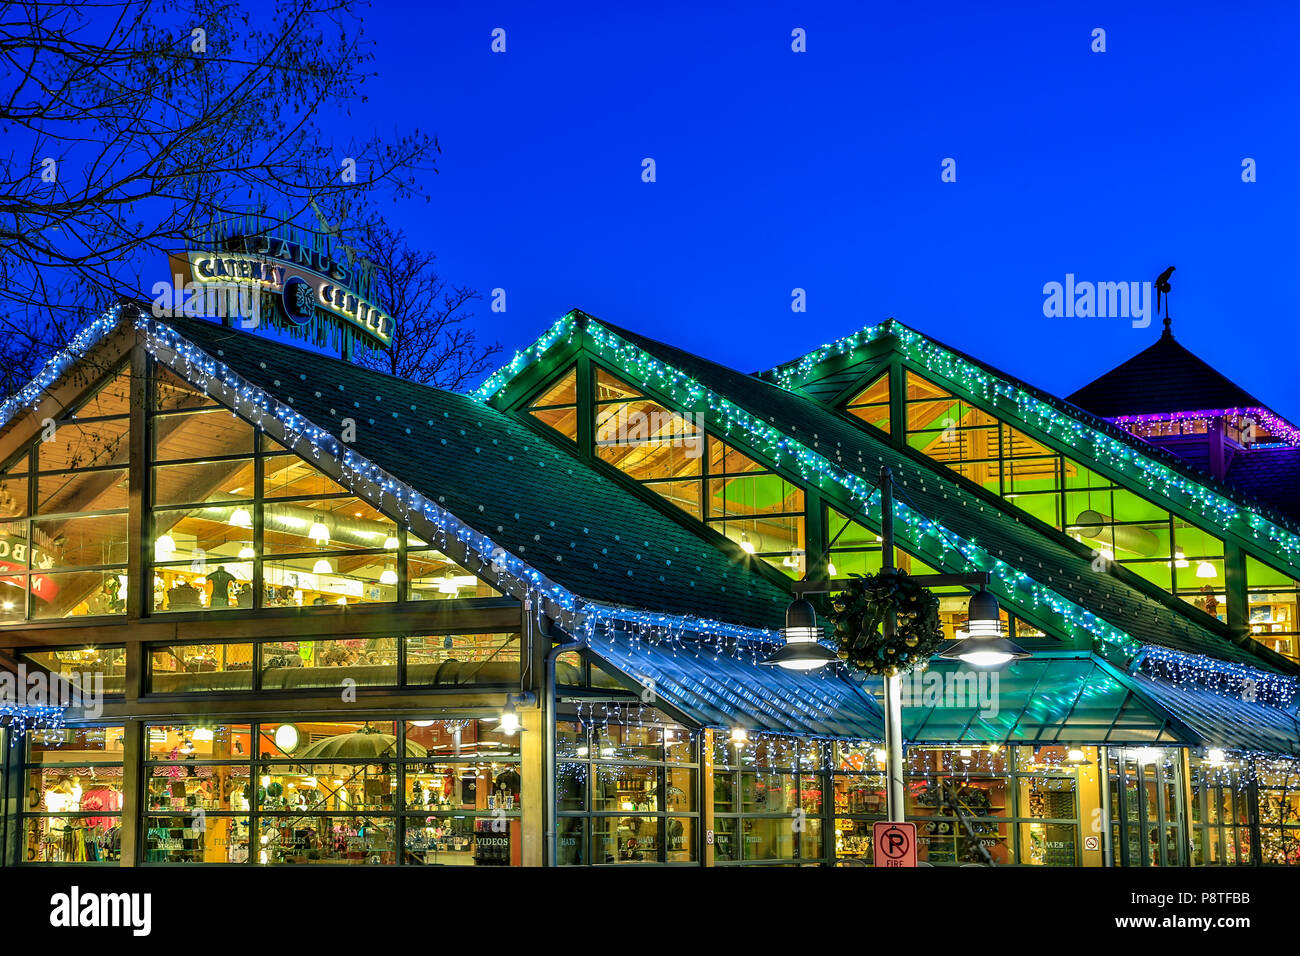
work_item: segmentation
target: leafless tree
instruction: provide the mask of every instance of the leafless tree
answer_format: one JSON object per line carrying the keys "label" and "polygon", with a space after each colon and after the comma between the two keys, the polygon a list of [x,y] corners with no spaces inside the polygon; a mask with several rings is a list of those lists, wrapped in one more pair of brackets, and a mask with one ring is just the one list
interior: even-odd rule
{"label": "leafless tree", "polygon": [[319,226],[343,247],[353,244],[351,232],[378,196],[418,196],[417,173],[435,170],[436,139],[417,131],[343,141],[329,131],[358,126],[351,116],[373,55],[363,38],[360,0],[103,0],[86,4],[0,1],[0,389],[8,391],[85,319],[111,301],[141,292],[143,276],[158,277],[166,257],[253,212],[261,223]]}
{"label": "leafless tree", "polygon": [[397,318],[391,348],[385,351],[371,351],[358,358],[358,363],[399,377],[452,390],[463,390],[488,368],[490,358],[501,351],[500,343],[479,344],[469,304],[482,297],[472,289],[448,285],[435,268],[436,255],[410,247],[403,232],[376,218],[370,218],[358,232],[358,242],[375,273],[378,297]]}

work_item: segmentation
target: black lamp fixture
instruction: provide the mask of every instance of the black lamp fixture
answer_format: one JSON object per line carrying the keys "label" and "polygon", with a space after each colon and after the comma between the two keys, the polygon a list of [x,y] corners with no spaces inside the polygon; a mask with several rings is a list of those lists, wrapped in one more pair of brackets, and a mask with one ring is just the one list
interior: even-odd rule
{"label": "black lamp fixture", "polygon": [[1005,629],[1001,622],[999,605],[994,595],[982,587],[969,599],[967,628],[957,631],[957,640],[950,642],[946,649],[938,655],[942,658],[961,661],[974,667],[998,667],[1011,661],[1031,657],[1027,651],[1005,637]]}
{"label": "black lamp fixture", "polygon": [[818,642],[823,635],[823,629],[817,622],[816,611],[810,602],[802,598],[794,601],[787,609],[785,617],[785,626],[780,630],[786,644],[761,663],[769,665],[777,665],[791,670],[802,671],[815,670],[838,659],[835,652]]}

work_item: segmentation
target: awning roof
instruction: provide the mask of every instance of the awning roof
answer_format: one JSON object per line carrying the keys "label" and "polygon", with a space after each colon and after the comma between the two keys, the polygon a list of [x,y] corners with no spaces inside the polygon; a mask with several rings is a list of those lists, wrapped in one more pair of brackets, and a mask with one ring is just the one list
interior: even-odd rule
{"label": "awning roof", "polygon": [[656,643],[617,630],[592,641],[588,648],[596,655],[644,687],[648,686],[663,703],[704,727],[729,728],[741,727],[749,731],[875,740],[883,739],[883,720],[879,704],[853,682],[835,672],[796,672],[759,663],[767,652],[758,645],[733,657],[716,651],[712,645],[685,640]]}
{"label": "awning roof", "polygon": [[[1036,657],[1009,664],[965,696],[942,698],[951,678],[972,673],[957,662],[933,660],[922,675],[909,677],[904,684],[903,735],[912,744],[983,744],[1178,745],[1300,754],[1300,725],[1284,710],[1142,675],[1124,674],[1093,655]],[[684,640],[657,642],[616,631],[590,644],[590,651],[640,686],[651,688],[663,704],[702,726],[773,733],[878,740],[884,738],[881,705],[862,687],[840,673],[799,673],[759,664],[767,652],[758,645],[729,657],[707,643]]]}
{"label": "awning roof", "polygon": [[1292,715],[1283,710],[1193,686],[1186,683],[1176,686],[1143,674],[1136,674],[1130,678],[1137,687],[1198,734],[1206,745],[1225,749],[1266,751],[1273,753],[1300,754],[1300,728]]}
{"label": "awning roof", "polygon": [[[1016,662],[997,672],[997,684],[985,684],[978,701],[970,706],[935,705],[922,686],[909,682],[916,705],[903,707],[904,736],[913,742],[1026,743],[1069,743],[1086,744],[1139,743],[1202,744],[1196,736],[1097,661],[1090,658],[1034,658]],[[956,675],[962,666],[956,662],[932,662],[923,676],[929,680]]]}

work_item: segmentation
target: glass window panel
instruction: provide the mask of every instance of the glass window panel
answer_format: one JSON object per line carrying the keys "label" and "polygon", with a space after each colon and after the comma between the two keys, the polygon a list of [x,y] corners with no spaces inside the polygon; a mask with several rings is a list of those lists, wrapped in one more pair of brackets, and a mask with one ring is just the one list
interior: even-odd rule
{"label": "glass window panel", "polygon": [[126,569],[122,567],[99,570],[51,573],[30,576],[30,583],[33,602],[32,615],[34,619],[52,619],[73,616],[105,616],[125,613],[127,588]]}
{"label": "glass window panel", "polygon": [[[34,863],[78,864],[85,863],[117,863],[120,859],[120,816],[52,816],[27,816],[24,821],[24,861]],[[95,821],[88,826],[87,820]]]}
{"label": "glass window panel", "polygon": [[201,391],[163,364],[155,362],[153,366],[154,377],[153,400],[152,408],[156,411],[181,411],[216,406],[215,399]]}
{"label": "glass window panel", "polygon": [[357,686],[395,686],[398,682],[398,664],[397,641],[394,637],[338,640],[266,642],[262,645],[261,686],[263,690],[287,690],[328,687],[342,687],[344,680],[354,681]]}
{"label": "glass window panel", "polygon": [[256,790],[258,807],[265,812],[387,812],[395,809],[397,786],[396,770],[392,763],[360,763],[336,758],[328,762],[307,762],[288,765],[267,765],[260,768]]}
{"label": "glass window panel", "polygon": [[262,505],[265,554],[315,553],[324,550],[384,550],[395,552],[397,548],[397,527],[395,522],[358,498],[348,497],[288,503]]}
{"label": "glass window panel", "polygon": [[168,461],[237,456],[251,454],[254,449],[254,428],[224,408],[212,410],[161,416],[152,421],[154,461]]}
{"label": "glass window panel", "polygon": [[774,473],[708,480],[710,518],[761,514],[802,513],[804,509],[803,491]]}
{"label": "glass window panel", "polygon": [[730,445],[710,435],[708,441],[710,458],[709,473],[716,475],[739,475],[754,472],[768,471],[767,468]]}
{"label": "glass window panel", "polygon": [[438,550],[410,551],[407,555],[408,579],[408,600],[443,600],[494,597],[501,597],[500,593],[487,582],[470,573]]}
{"label": "glass window panel", "polygon": [[209,863],[247,863],[249,859],[250,822],[248,816],[207,814],[199,818],[190,813],[179,816],[151,814],[144,819],[144,850],[146,863],[192,864]]}
{"label": "glass window panel", "polygon": [[398,748],[394,722],[372,720],[368,721],[305,721],[267,722],[259,725],[256,749],[262,759],[281,760],[332,757],[339,760],[356,760],[397,758]]}
{"label": "glass window panel", "polygon": [[397,585],[384,583],[386,572],[392,571],[393,559],[387,555],[362,554],[323,551],[313,556],[267,559],[263,564],[263,581],[268,590],[274,594],[266,599],[266,606],[293,606],[304,607],[392,602],[397,600]]}
{"label": "glass window panel", "polygon": [[[404,863],[408,865],[521,865],[522,822],[517,819],[499,819],[460,815],[439,814],[407,818]],[[566,847],[572,848],[575,844],[566,842],[566,820],[560,819],[560,865],[573,862],[565,859]]]}
{"label": "glass window panel", "polygon": [[637,397],[642,394],[640,390],[616,377],[597,365],[596,390],[597,400],[603,402],[624,400]]}
{"label": "glass window panel", "polygon": [[651,479],[680,478],[701,473],[701,451],[699,438],[676,441],[660,441],[631,444],[603,445],[596,448],[598,457],[624,472],[635,480],[641,481]]}
{"label": "glass window panel", "polygon": [[330,478],[317,468],[296,455],[266,456],[263,460],[263,494],[269,498],[296,497],[318,497],[349,493],[347,489]]}
{"label": "glass window panel", "polygon": [[411,685],[439,685],[508,683],[519,679],[520,644],[517,634],[454,634],[407,637],[407,683]]}
{"label": "glass window panel", "polygon": [[148,814],[171,812],[183,814],[193,820],[199,815],[194,812],[201,809],[205,813],[247,811],[251,805],[248,798],[250,774],[248,765],[209,765],[193,763],[186,758],[169,765],[155,765],[146,768],[145,807]]}
{"label": "glass window panel", "polygon": [[70,422],[58,423],[51,440],[38,442],[38,469],[43,472],[79,469],[127,464],[129,459],[129,419],[122,418],[83,423]]}
{"label": "glass window panel", "polygon": [[183,693],[203,691],[251,690],[253,686],[253,644],[190,644],[180,645],[155,646],[150,651],[150,691],[154,693]]}
{"label": "glass window panel", "polygon": [[658,862],[662,822],[660,818],[639,816],[621,817],[592,817],[592,836],[593,864]]}
{"label": "glass window panel", "polygon": [[888,371],[877,378],[855,396],[847,403],[849,407],[885,404],[889,403],[890,393],[889,385],[890,379]]}
{"label": "glass window panel", "polygon": [[741,819],[740,835],[742,844],[742,860],[782,860],[795,858],[795,840],[796,836],[793,826],[793,819],[773,818],[751,818]]}
{"label": "glass window panel", "polygon": [[[669,409],[661,404],[647,399],[603,405],[597,409],[595,432],[597,445],[618,444],[638,444],[655,441],[681,441],[688,437],[700,438],[700,428],[698,422]],[[702,444],[701,440],[692,444]]]}
{"label": "glass window panel", "polygon": [[265,816],[259,821],[258,862],[267,865],[316,864],[386,865],[396,863],[396,825],[393,819],[352,815],[312,816],[295,815],[283,816]]}
{"label": "glass window panel", "polygon": [[101,763],[122,763],[124,751],[124,728],[120,725],[101,727],[68,727],[52,729],[34,729],[27,734],[26,763],[36,765]]}
{"label": "glass window panel", "polygon": [[749,553],[785,556],[795,549],[803,547],[803,536],[804,518],[800,516],[774,516],[765,518],[739,519],[724,521],[710,522],[710,526],[732,540]]}
{"label": "glass window panel", "polygon": [[126,469],[42,475],[38,479],[37,511],[44,514],[120,510],[129,507],[129,478]]}
{"label": "glass window panel", "polygon": [[530,410],[529,413],[533,418],[555,430],[572,441],[577,441],[578,423],[578,412],[575,406],[568,408],[554,408],[538,410]]}
{"label": "glass window panel", "polygon": [[98,681],[104,694],[122,694],[124,687],[126,653],[123,647],[97,645],[91,646],[43,651],[27,651],[20,656],[28,662],[68,681],[72,686],[85,690],[94,690]]}
{"label": "glass window panel", "polygon": [[701,491],[701,481],[692,479],[685,481],[644,481],[644,486],[676,507],[686,512],[697,519],[703,518],[700,499]]}
{"label": "glass window panel", "polygon": [[[495,762],[518,756],[520,752],[520,738],[518,734],[506,734],[499,729],[497,721],[484,719],[446,719],[442,720],[408,721],[405,726],[408,760],[436,759],[440,765],[445,762],[471,760],[482,762],[485,758],[494,762],[484,765],[491,770],[489,780],[504,786],[510,782],[500,780],[500,774],[509,769],[509,765]],[[421,763],[421,769],[427,769],[425,764]]]}
{"label": "glass window panel", "polygon": [[129,364],[124,364],[76,410],[75,417],[84,419],[97,417],[125,415],[129,413],[131,397],[130,392],[131,374]]}
{"label": "glass window panel", "polygon": [[190,612],[204,610],[222,610],[253,607],[252,561],[232,561],[220,562],[212,555],[193,559],[184,564],[154,565],[153,608],[155,612]]}
{"label": "glass window panel", "polygon": [[29,512],[28,499],[29,478],[6,474],[0,477],[0,520],[25,517]]}
{"label": "glass window panel", "polygon": [[204,570],[209,563],[222,561],[248,560],[252,557],[246,549],[252,549],[252,505],[233,504],[220,507],[206,507],[170,510],[154,509],[153,516],[154,560],[160,562],[191,562],[197,572]]}
{"label": "glass window panel", "polygon": [[[252,755],[250,741],[250,724],[232,724],[205,723],[201,724],[151,725],[146,728],[147,761],[207,761],[248,760]],[[247,767],[241,770],[247,776]],[[241,768],[233,768],[236,773]]]}
{"label": "glass window panel", "polygon": [[886,405],[852,407],[848,409],[849,413],[867,424],[879,429],[887,434],[890,433],[890,405]]}
{"label": "glass window panel", "polygon": [[[453,810],[488,811],[489,797],[495,793],[494,782],[509,771],[517,775],[517,768],[509,764],[478,762],[446,762],[433,759],[408,763],[404,799],[404,810],[424,810],[429,812]],[[517,800],[505,798],[516,796],[516,791],[503,786],[501,809],[518,810]],[[412,741],[408,741],[408,755],[413,749],[419,754]]]}
{"label": "glass window panel", "polygon": [[199,503],[216,501],[251,500],[255,494],[254,467],[251,459],[183,464],[155,467],[153,471],[152,491],[155,505]]}
{"label": "glass window panel", "polygon": [[687,817],[669,817],[666,822],[666,862],[688,862],[695,859],[695,841],[696,819]]}
{"label": "glass window panel", "polygon": [[549,388],[534,401],[530,404],[529,408],[541,408],[567,405],[571,406],[577,404],[577,383],[576,368],[571,368],[561,379]]}

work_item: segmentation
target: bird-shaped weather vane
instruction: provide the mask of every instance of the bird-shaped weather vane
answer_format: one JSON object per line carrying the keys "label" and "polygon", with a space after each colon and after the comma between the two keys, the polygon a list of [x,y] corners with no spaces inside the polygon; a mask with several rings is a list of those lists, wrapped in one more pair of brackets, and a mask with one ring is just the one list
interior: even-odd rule
{"label": "bird-shaped weather vane", "polygon": [[1156,311],[1159,315],[1162,297],[1165,309],[1164,324],[1166,331],[1170,328],[1169,308],[1168,297],[1171,290],[1169,279],[1176,267],[1170,266],[1161,273],[1155,281],[1156,299]]}

